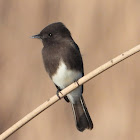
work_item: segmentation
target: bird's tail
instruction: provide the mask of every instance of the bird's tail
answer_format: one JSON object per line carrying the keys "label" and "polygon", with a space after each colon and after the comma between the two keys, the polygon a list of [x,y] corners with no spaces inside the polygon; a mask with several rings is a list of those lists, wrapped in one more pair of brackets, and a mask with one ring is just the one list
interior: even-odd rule
{"label": "bird's tail", "polygon": [[83,131],[86,129],[90,129],[90,131],[93,127],[93,124],[87,109],[83,98],[82,95],[79,101],[78,101],[74,104],[72,104],[73,113],[75,118],[76,125],[78,130],[82,132]]}

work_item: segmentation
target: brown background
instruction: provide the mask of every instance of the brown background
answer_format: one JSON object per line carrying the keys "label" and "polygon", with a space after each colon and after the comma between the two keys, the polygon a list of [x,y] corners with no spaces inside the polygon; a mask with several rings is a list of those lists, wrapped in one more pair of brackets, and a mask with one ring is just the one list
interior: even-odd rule
{"label": "brown background", "polygon": [[[24,116],[56,93],[56,89],[44,69],[41,54],[42,44],[40,41],[31,39],[30,36],[38,33],[47,25],[53,22],[61,21],[69,28],[74,39],[80,47],[84,62],[85,73],[87,73],[116,56],[125,51],[140,43],[140,1],[136,0],[109,0],[105,1],[93,0],[84,1],[80,0],[24,0],[11,0],[13,1],[0,0],[0,134]],[[48,139],[53,140],[57,139],[66,140],[139,140],[140,138],[140,83],[140,54],[138,53],[103,73],[99,76],[85,84],[85,88],[84,95],[86,103],[94,123],[94,129],[91,131],[85,131],[81,133],[76,129],[72,112],[70,105],[62,100],[44,112],[10,137],[7,140],[44,140]]]}

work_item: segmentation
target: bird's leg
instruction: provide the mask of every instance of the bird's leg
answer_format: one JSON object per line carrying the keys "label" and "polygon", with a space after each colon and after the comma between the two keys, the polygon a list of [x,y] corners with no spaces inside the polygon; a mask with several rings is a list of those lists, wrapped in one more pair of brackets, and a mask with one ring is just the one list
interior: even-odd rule
{"label": "bird's leg", "polygon": [[[55,85],[57,89],[57,91],[56,95],[57,95],[59,99],[61,99],[58,93],[59,93],[59,92],[63,95],[61,92],[61,89],[56,85]],[[69,102],[69,98],[68,100],[67,96],[64,96],[64,99],[68,102]]]}
{"label": "bird's leg", "polygon": [[[61,99],[58,93],[59,93],[59,92],[63,95],[59,89],[58,88],[56,95],[57,95],[59,99]],[[64,96],[65,101],[68,102],[69,102],[69,100],[67,96]]]}
{"label": "bird's leg", "polygon": [[59,95],[59,92],[62,94],[60,90],[58,89],[56,93],[56,95],[57,95],[59,99],[61,99]]}

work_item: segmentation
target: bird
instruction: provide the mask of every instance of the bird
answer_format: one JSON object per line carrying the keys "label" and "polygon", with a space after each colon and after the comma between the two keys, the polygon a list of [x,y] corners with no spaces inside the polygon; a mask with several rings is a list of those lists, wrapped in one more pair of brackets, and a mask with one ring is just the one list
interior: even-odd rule
{"label": "bird", "polygon": [[[43,29],[39,34],[32,36],[32,38],[36,38],[42,40],[43,46],[42,52],[43,60],[46,71],[53,82],[57,89],[57,94],[59,98],[58,92],[59,92],[74,82],[75,82],[79,79],[84,76],[84,72],[82,56],[80,52],[80,50],[78,46],[73,39],[71,34],[67,27],[61,22],[57,22],[50,24]],[[77,88],[69,93],[63,98],[69,103],[71,103],[72,108],[74,116],[77,129],[82,132],[86,129],[92,130],[93,128],[93,124],[92,120],[90,116],[83,97],[83,85],[82,85]]]}

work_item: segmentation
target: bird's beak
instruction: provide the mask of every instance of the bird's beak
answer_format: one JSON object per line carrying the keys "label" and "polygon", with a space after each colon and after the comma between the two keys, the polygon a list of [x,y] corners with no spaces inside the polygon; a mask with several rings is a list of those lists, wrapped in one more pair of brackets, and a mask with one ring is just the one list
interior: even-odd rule
{"label": "bird's beak", "polygon": [[39,34],[33,36],[30,38],[34,38],[41,39],[41,35]]}

